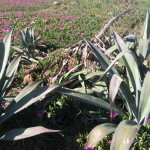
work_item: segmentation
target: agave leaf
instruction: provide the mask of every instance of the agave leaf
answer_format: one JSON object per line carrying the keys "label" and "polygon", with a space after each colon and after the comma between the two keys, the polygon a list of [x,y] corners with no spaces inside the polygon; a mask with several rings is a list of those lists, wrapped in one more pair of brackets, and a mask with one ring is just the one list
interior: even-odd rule
{"label": "agave leaf", "polygon": [[[128,52],[131,50],[128,50],[128,46],[127,46],[119,35],[114,31],[113,30],[114,34],[114,38],[115,42],[118,47],[118,48],[120,51],[121,52],[126,52],[130,54],[131,55],[126,55],[124,54],[121,56],[127,69],[129,75],[129,79],[131,82],[134,89],[135,94],[136,92],[136,97],[139,97],[139,95],[138,91],[142,90],[141,89],[141,78],[140,73],[138,67],[138,62],[136,58],[136,55],[131,51],[132,52]],[[120,55],[116,56],[119,57],[119,56]]]}
{"label": "agave leaf", "polygon": [[22,53],[23,51],[23,49],[19,46],[11,46],[11,48],[15,49],[17,51]]}
{"label": "agave leaf", "polygon": [[114,45],[112,46],[108,49],[105,51],[106,56],[108,54],[109,54],[113,53],[116,49],[117,51],[117,47],[118,46]]}
{"label": "agave leaf", "polygon": [[28,43],[26,43],[25,39],[25,35],[24,31],[20,31],[21,39],[24,47],[27,48],[28,47]]}
{"label": "agave leaf", "polygon": [[147,9],[147,14],[145,20],[145,21],[142,28],[141,39],[149,39],[150,37],[150,9]]}
{"label": "agave leaf", "polygon": [[81,84],[82,88],[84,92],[85,93],[86,93],[85,82],[84,83],[85,78],[84,80],[82,75],[82,74],[78,76],[79,81]]}
{"label": "agave leaf", "polygon": [[[60,84],[63,79],[66,81],[70,79],[72,79],[80,74],[84,72],[87,72],[86,69],[76,73],[71,74],[73,75],[70,74],[76,70],[76,69],[82,65],[83,64],[80,64],[76,66],[67,72],[64,76],[60,78],[59,82]],[[70,77],[70,75],[71,75],[71,76]]]}
{"label": "agave leaf", "polygon": [[5,70],[6,64],[7,64],[10,51],[11,40],[11,36],[15,26],[15,24],[11,29],[5,36],[3,40],[0,44],[0,51],[1,49],[0,56],[0,81],[2,77]]}
{"label": "agave leaf", "polygon": [[124,37],[125,41],[126,41],[126,45],[127,45],[129,50],[134,50],[132,51],[136,52],[137,44],[137,39],[135,35],[133,34],[129,34],[128,36]]}
{"label": "agave leaf", "polygon": [[10,101],[14,100],[15,96],[5,96],[1,99],[5,100]]}
{"label": "agave leaf", "polygon": [[13,140],[18,140],[23,139],[34,136],[44,133],[51,133],[60,132],[60,130],[54,130],[45,128],[40,126],[35,126],[37,127],[24,128],[14,129],[7,132],[1,137],[0,136],[0,140],[8,140],[6,141]]}
{"label": "agave leaf", "polygon": [[109,123],[107,123],[99,125],[92,129],[87,138],[87,142],[85,146],[86,148],[91,147],[95,147],[98,143],[100,141],[106,136],[109,134],[113,133],[116,129],[117,125]]}
{"label": "agave leaf", "polygon": [[45,77],[45,78],[37,80],[33,82],[28,85],[16,96],[14,100],[16,101],[14,102],[18,102],[21,98],[25,96],[31,92],[43,81],[48,77]]}
{"label": "agave leaf", "polygon": [[27,30],[25,34],[25,40],[27,44],[31,44],[31,40],[30,29],[28,27]]}
{"label": "agave leaf", "polygon": [[[5,76],[4,75],[2,79],[3,85],[0,87],[2,87],[0,94],[2,97],[3,97],[6,91],[6,90],[11,84],[17,71],[20,60],[22,55],[18,55],[20,56],[15,57],[12,61],[7,68]],[[1,81],[0,80],[0,84],[1,86]]]}
{"label": "agave leaf", "polygon": [[[150,113],[150,90],[149,92],[150,82],[149,78],[150,76],[150,71],[148,71],[145,77],[141,93],[140,100],[139,108],[138,117],[139,124],[142,123],[144,122],[142,121],[147,122],[146,121],[147,120]],[[143,120],[145,119],[145,121]]]}
{"label": "agave leaf", "polygon": [[110,149],[111,150],[129,150],[131,145],[135,138],[140,128],[134,121],[130,120],[125,120],[121,122],[118,126],[113,136],[112,143]]}
{"label": "agave leaf", "polygon": [[139,42],[139,55],[141,59],[142,63],[146,58],[147,60],[148,55],[149,57],[150,51],[150,39],[140,39]]}
{"label": "agave leaf", "polygon": [[40,99],[44,98],[46,94],[47,94],[56,88],[57,88],[61,85],[64,85],[62,84],[56,85],[54,84],[50,84],[52,85],[47,85],[34,90],[29,93],[21,98],[21,99],[14,104],[10,107],[9,107],[4,115],[3,113],[0,119],[0,124],[2,123],[14,114],[15,114],[31,105]]}
{"label": "agave leaf", "polygon": [[[72,75],[68,77],[68,79],[72,79],[82,74],[87,74],[87,69],[84,69],[84,70],[77,72],[73,73]],[[74,69],[73,67],[72,71]],[[77,69],[77,68],[76,67],[76,69]],[[71,71],[71,70],[70,69],[70,71]],[[66,78],[66,77],[65,76],[65,78]]]}
{"label": "agave leaf", "polygon": [[87,80],[95,76],[99,76],[103,75],[104,72],[102,71],[96,71],[98,72],[93,72],[88,74],[85,76],[86,80]]}
{"label": "agave leaf", "polygon": [[[80,93],[70,89],[65,88],[61,88],[56,90],[57,91],[64,94],[74,98],[83,102],[93,105],[97,107],[99,107],[103,108],[107,110],[110,110],[110,104],[104,100],[100,98],[95,97],[90,95]],[[125,115],[123,111],[119,108],[114,107],[114,111],[120,114],[121,115]]]}
{"label": "agave leaf", "polygon": [[34,30],[32,26],[29,30],[29,31],[31,38],[31,42],[30,43],[34,44]]}
{"label": "agave leaf", "polygon": [[129,112],[133,114],[137,122],[137,111],[135,103],[135,100],[134,100],[130,91],[123,80],[118,76],[114,74],[111,80],[109,88],[109,96],[110,102],[111,112],[112,114],[115,103],[115,98],[119,90],[120,86],[122,86],[122,91],[128,95],[129,97],[126,102],[127,104],[126,108],[127,107],[129,111]]}
{"label": "agave leaf", "polygon": [[115,103],[115,98],[118,92],[120,85],[123,80],[118,76],[114,74],[112,77],[111,82],[110,80],[109,93],[109,97],[110,103],[111,111],[112,113]]}
{"label": "agave leaf", "polygon": [[92,88],[92,91],[99,97],[103,99],[108,99],[108,88],[106,83],[107,82],[102,80],[97,82],[96,82]]}

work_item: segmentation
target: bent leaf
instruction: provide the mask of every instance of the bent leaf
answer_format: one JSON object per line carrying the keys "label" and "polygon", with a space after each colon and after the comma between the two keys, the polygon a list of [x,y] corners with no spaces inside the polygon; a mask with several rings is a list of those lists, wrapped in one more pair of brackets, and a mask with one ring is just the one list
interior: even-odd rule
{"label": "bent leaf", "polygon": [[7,132],[1,137],[0,136],[0,140],[8,140],[6,141],[11,140],[18,140],[23,139],[34,136],[44,133],[51,133],[60,132],[60,130],[53,130],[49,129],[39,126],[35,127],[26,128],[14,129]]}
{"label": "bent leaf", "polygon": [[107,123],[99,125],[92,129],[87,138],[87,142],[85,146],[86,148],[89,147],[95,147],[99,141],[100,141],[106,136],[111,133],[113,133],[116,129],[117,125],[109,123]]}
{"label": "bent leaf", "polygon": [[112,143],[110,149],[111,150],[129,150],[131,145],[135,138],[140,128],[134,121],[130,120],[125,120],[121,122],[118,126],[113,136]]}

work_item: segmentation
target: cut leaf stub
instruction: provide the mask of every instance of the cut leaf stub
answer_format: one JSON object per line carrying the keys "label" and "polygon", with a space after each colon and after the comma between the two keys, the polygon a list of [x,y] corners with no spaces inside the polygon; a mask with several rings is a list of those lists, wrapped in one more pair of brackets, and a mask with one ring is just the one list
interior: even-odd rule
{"label": "cut leaf stub", "polygon": [[103,124],[99,125],[92,129],[88,136],[86,145],[85,146],[86,150],[88,147],[95,147],[98,143],[100,141],[106,136],[111,133],[113,133],[116,129],[116,125],[114,124],[108,123]]}
{"label": "cut leaf stub", "polygon": [[140,128],[140,126],[136,125],[138,124],[131,120],[125,120],[121,122],[116,129],[115,133],[114,133],[112,142],[110,150],[129,150],[131,145],[133,142]]}

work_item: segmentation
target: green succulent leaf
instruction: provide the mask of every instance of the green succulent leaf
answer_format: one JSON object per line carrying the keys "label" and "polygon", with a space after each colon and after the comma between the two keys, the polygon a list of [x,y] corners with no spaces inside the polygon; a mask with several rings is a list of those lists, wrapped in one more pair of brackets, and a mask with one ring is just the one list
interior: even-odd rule
{"label": "green succulent leaf", "polygon": [[150,112],[150,90],[149,92],[150,84],[150,78],[149,80],[150,76],[150,71],[148,71],[145,77],[141,92],[140,101],[139,107],[138,118],[139,124],[144,124],[147,120],[149,116]]}
{"label": "green succulent leaf", "polygon": [[117,47],[118,46],[114,45],[112,46],[108,49],[105,51],[106,56],[107,55],[113,53],[116,49],[117,51]]}
{"label": "green succulent leaf", "polygon": [[7,132],[2,136],[1,135],[0,140],[7,140],[5,141],[14,140],[18,140],[27,138],[41,134],[46,133],[53,133],[57,132],[56,133],[60,132],[60,130],[54,130],[45,128],[40,126],[35,126],[37,127],[24,128],[14,129]]}
{"label": "green succulent leaf", "polygon": [[130,120],[125,120],[121,122],[116,129],[116,130],[113,136],[112,143],[110,149],[111,150],[129,150],[140,128],[134,121]]}
{"label": "green succulent leaf", "polygon": [[91,147],[95,147],[98,143],[100,141],[106,136],[114,132],[115,132],[117,125],[109,123],[107,123],[99,125],[92,129],[87,138],[87,142],[85,146],[85,148]]}
{"label": "green succulent leaf", "polygon": [[0,51],[1,49],[0,56],[0,81],[2,78],[3,74],[5,70],[6,64],[7,66],[10,50],[11,40],[11,36],[15,26],[15,24],[11,29],[5,36],[1,43],[0,44]]}
{"label": "green succulent leaf", "polygon": [[150,39],[140,39],[139,42],[139,53],[142,63],[146,58],[147,60],[148,55],[149,57],[150,51]]}
{"label": "green succulent leaf", "polygon": [[149,39],[150,37],[150,9],[147,9],[147,14],[145,20],[145,21],[142,28],[141,39]]}
{"label": "green succulent leaf", "polygon": [[56,85],[54,84],[50,84],[52,85],[47,85],[39,88],[32,91],[26,95],[25,95],[18,101],[17,102],[7,109],[6,113],[2,114],[1,118],[0,119],[0,124],[1,124],[14,114],[15,114],[31,105],[36,102],[40,99],[43,99],[46,95],[47,94],[56,88],[57,88],[61,85],[63,84]]}
{"label": "green succulent leaf", "polygon": [[[122,52],[124,52],[124,54],[122,53],[122,57],[121,55],[121,53],[117,56],[116,59],[117,61],[119,56],[120,55],[122,58],[124,62],[124,63],[129,75],[129,80],[131,81],[135,94],[136,92],[136,97],[139,97],[139,95],[138,91],[142,90],[141,89],[141,79],[140,72],[138,68],[138,62],[136,56],[132,51],[128,50],[128,47],[120,36],[114,31],[113,30],[114,34],[114,39],[117,46],[120,52]],[[127,52],[128,55],[125,54]]]}
{"label": "green succulent leaf", "polygon": [[110,80],[109,93],[109,97],[111,110],[112,112],[115,104],[115,98],[117,94],[120,87],[121,83],[123,80],[118,76],[114,74],[112,77],[111,82]]}
{"label": "green succulent leaf", "polygon": [[27,48],[28,46],[28,44],[25,39],[25,34],[22,30],[20,33],[20,34],[22,42],[24,47]]}
{"label": "green succulent leaf", "polygon": [[0,84],[2,88],[0,92],[1,97],[3,97],[6,91],[6,90],[11,84],[17,71],[20,60],[22,55],[18,55],[20,56],[15,57],[12,61],[7,68],[5,76],[4,74],[3,77],[1,81],[0,80]]}
{"label": "green succulent leaf", "polygon": [[28,85],[16,96],[14,100],[15,100],[15,102],[21,101],[19,100],[24,97],[34,90],[44,79],[45,81],[45,78],[41,79],[40,79],[33,82]]}

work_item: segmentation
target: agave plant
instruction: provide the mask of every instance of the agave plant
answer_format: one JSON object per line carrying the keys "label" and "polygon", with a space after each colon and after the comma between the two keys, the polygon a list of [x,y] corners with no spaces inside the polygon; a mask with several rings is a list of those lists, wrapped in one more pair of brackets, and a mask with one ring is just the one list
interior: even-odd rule
{"label": "agave plant", "polygon": [[[0,58],[0,87],[1,85],[0,94],[0,100],[1,104],[4,100],[11,101],[11,104],[2,112],[0,112],[0,125],[3,123],[13,115],[21,111],[26,108],[40,99],[42,99],[49,93],[56,88],[57,88],[62,84],[58,84],[56,85],[54,84],[48,85],[41,87],[36,87],[45,79],[40,79],[30,84],[23,89],[17,96],[13,97],[7,96],[7,91],[10,86],[17,71],[18,66],[22,55],[21,54],[13,59],[8,66],[7,62],[8,63],[10,49],[11,41],[11,37],[14,27],[6,34],[6,35],[3,40],[0,44],[0,51],[1,49]],[[17,140],[22,139],[33,136],[43,133],[50,132],[61,132],[58,130],[53,130],[45,128],[40,126],[35,127],[15,129],[14,129],[7,132],[3,135],[0,135],[0,140]]]}
{"label": "agave plant", "polygon": [[[89,47],[95,54],[101,66],[104,70],[103,75],[100,75],[100,80],[107,76],[110,81],[108,96],[109,100],[105,100],[99,97],[95,97],[87,94],[80,93],[76,91],[71,89],[63,88],[59,89],[58,91],[72,97],[95,106],[103,108],[110,111],[111,113],[116,112],[120,115],[125,115],[128,113],[119,107],[120,106],[115,105],[115,99],[117,94],[120,100],[121,98],[126,108],[126,109],[130,114],[130,120],[122,120],[118,126],[112,123],[107,123],[96,126],[90,133],[88,136],[87,142],[85,148],[94,148],[98,142],[104,138],[108,134],[115,132],[113,138],[110,150],[129,150],[129,149],[135,138],[142,125],[146,126],[146,122],[149,117],[150,113],[149,107],[150,105],[150,94],[149,90],[150,86],[149,76],[150,76],[149,66],[148,62],[145,66],[145,61],[147,61],[149,55],[150,45],[150,10],[148,10],[147,13],[139,43],[136,40],[135,36],[129,36],[128,39],[134,38],[134,42],[128,41],[129,40],[124,40],[113,30],[115,45],[110,48],[109,50],[104,53],[100,48],[96,47],[93,43],[89,41],[85,41]],[[120,74],[115,63],[120,61],[126,70],[127,74]],[[111,58],[106,55],[109,53],[115,51],[116,49],[119,53],[113,61],[108,58]]]}
{"label": "agave plant", "polygon": [[27,57],[28,55],[28,58],[35,58],[35,51],[36,53],[35,47],[37,43],[40,39],[40,36],[39,36],[36,38],[35,39],[34,31],[33,27],[29,27],[31,28],[27,28],[26,32],[22,31],[20,32],[21,38],[24,48],[24,52]]}

